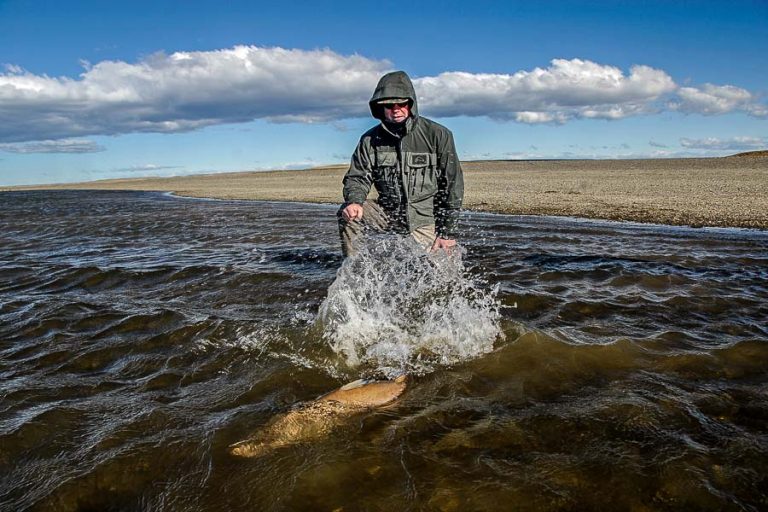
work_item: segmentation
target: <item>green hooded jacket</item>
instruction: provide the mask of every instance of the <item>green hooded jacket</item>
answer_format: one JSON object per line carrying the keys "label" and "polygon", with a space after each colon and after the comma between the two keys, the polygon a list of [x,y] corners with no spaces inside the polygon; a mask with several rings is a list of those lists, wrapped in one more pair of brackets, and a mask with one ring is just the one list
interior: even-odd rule
{"label": "green hooded jacket", "polygon": [[[381,78],[369,103],[372,115],[382,122],[363,134],[351,159],[350,167],[343,180],[345,202],[363,204],[373,184],[379,195],[379,202],[400,231],[409,232],[434,223],[438,237],[455,239],[464,190],[462,170],[455,149],[452,133],[440,124],[418,115],[416,94],[410,79],[405,72],[397,71],[385,75]],[[377,102],[389,98],[407,98],[411,106],[411,115],[403,124],[394,125],[385,121],[383,109]]]}

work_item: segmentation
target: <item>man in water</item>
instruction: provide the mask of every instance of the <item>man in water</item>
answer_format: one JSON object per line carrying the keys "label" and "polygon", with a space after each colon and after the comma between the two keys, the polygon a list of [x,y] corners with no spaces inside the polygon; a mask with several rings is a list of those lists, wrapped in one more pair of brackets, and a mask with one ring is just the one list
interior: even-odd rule
{"label": "man in water", "polygon": [[[440,124],[418,115],[416,95],[411,80],[405,72],[397,71],[384,75],[380,80],[369,102],[371,113],[380,123],[366,132],[361,138],[351,160],[350,167],[343,180],[344,203],[338,213],[343,255],[352,255],[365,227],[376,232],[395,232],[410,236],[430,251],[451,250],[456,246],[457,225],[464,192],[462,169],[456,154],[452,133]],[[378,201],[366,199],[373,183],[378,193]]]}

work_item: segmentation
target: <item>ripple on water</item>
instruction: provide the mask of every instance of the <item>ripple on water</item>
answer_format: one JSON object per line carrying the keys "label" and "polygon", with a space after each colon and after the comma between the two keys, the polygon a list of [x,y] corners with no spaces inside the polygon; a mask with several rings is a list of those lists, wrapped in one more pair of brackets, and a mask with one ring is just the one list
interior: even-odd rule
{"label": "ripple on water", "polygon": [[[508,502],[517,510],[763,510],[768,503],[764,475],[768,474],[767,316],[768,236],[757,232],[699,230],[544,218],[466,214],[465,260],[442,275],[435,261],[381,245],[368,254],[379,262],[341,261],[334,206],[185,200],[141,193],[5,193],[0,216],[0,509],[17,510],[493,510]],[[226,446],[256,432],[293,408],[362,375],[405,370],[415,373],[400,401],[356,416],[323,439],[277,450],[261,459],[233,460]],[[331,319],[317,312],[339,305]]]}

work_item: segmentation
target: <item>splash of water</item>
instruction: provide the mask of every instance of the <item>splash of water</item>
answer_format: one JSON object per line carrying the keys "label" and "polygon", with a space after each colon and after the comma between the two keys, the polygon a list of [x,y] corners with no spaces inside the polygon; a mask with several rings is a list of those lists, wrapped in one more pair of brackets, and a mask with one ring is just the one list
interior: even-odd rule
{"label": "splash of water", "polygon": [[428,254],[409,237],[377,236],[369,238],[357,255],[346,258],[319,311],[318,319],[323,329],[323,336],[335,353],[341,355],[350,367],[361,367],[363,373],[382,374],[390,378],[404,373],[415,374],[429,373],[439,366],[451,365],[491,351],[495,340],[501,336],[499,306],[496,296],[497,290],[469,277],[464,269],[461,252]]}

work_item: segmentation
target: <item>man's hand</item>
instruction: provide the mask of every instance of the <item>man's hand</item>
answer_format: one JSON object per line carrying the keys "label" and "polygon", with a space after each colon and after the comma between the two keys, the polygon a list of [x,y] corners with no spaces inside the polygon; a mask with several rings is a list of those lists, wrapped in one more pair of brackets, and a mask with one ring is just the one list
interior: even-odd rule
{"label": "man's hand", "polygon": [[456,240],[437,237],[431,247],[430,252],[435,252],[440,250],[444,250],[448,253],[451,253],[455,248],[457,244]]}
{"label": "man's hand", "polygon": [[353,220],[358,220],[362,219],[363,215],[363,206],[357,203],[351,203],[343,209],[342,214],[345,221],[349,222]]}

